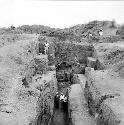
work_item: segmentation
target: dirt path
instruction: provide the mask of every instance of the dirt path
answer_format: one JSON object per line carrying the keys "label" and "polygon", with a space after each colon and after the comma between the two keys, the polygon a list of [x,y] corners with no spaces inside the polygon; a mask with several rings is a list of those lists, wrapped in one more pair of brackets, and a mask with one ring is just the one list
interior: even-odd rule
{"label": "dirt path", "polygon": [[71,86],[71,90],[69,95],[71,107],[72,112],[71,114],[72,118],[72,122],[76,125],[95,125],[95,120],[94,122],[93,117],[92,119],[87,111],[86,103],[85,99],[84,94],[80,85],[81,84],[75,84]]}

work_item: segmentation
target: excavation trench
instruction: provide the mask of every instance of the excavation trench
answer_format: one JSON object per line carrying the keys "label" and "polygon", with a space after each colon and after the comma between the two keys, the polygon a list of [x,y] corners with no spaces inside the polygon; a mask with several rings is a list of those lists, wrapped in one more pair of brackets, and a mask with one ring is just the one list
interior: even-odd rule
{"label": "excavation trench", "polygon": [[[65,61],[63,64],[59,65],[56,68],[57,75],[56,76],[58,83],[58,92],[59,98],[57,97],[55,97],[54,102],[55,102],[54,111],[54,112],[51,125],[69,125],[68,114],[68,88],[71,84],[72,83],[72,79],[71,66],[66,64]],[[67,100],[65,102],[61,100],[60,100],[60,96],[63,94],[66,98],[67,96]]]}
{"label": "excavation trench", "polygon": [[54,114],[52,120],[52,124],[50,125],[69,125],[68,120],[68,112],[63,109],[59,109],[55,108],[54,110]]}

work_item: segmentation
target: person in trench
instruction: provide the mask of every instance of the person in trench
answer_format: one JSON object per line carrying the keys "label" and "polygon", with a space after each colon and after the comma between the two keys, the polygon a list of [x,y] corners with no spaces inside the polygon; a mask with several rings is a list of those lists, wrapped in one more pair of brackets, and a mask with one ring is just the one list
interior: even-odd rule
{"label": "person in trench", "polygon": [[56,94],[54,98],[54,102],[55,108],[59,108],[59,99],[60,97],[58,92],[56,92]]}
{"label": "person in trench", "polygon": [[49,44],[46,40],[45,46],[44,44],[45,48],[45,55],[47,55],[48,54]]}
{"label": "person in trench", "polygon": [[68,112],[68,100],[66,96],[65,95],[63,102],[63,111]]}
{"label": "person in trench", "polygon": [[60,95],[59,105],[61,110],[62,108],[63,110],[63,105],[64,99],[65,97],[63,93]]}
{"label": "person in trench", "polygon": [[68,101],[67,96],[66,96],[63,94],[61,94],[60,99],[60,110],[61,108],[64,112],[68,112]]}

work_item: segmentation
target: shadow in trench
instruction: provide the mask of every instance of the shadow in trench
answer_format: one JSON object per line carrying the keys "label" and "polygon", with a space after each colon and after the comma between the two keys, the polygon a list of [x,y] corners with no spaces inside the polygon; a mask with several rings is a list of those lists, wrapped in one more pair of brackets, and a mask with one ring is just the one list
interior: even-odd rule
{"label": "shadow in trench", "polygon": [[61,109],[55,109],[54,114],[52,121],[52,124],[50,125],[69,125],[68,122],[68,113],[64,111]]}
{"label": "shadow in trench", "polygon": [[[60,102],[58,107],[58,102],[57,102],[55,103],[54,114],[52,120],[52,121],[51,125],[69,125],[68,120],[68,102]],[[57,103],[57,105],[55,104]]]}

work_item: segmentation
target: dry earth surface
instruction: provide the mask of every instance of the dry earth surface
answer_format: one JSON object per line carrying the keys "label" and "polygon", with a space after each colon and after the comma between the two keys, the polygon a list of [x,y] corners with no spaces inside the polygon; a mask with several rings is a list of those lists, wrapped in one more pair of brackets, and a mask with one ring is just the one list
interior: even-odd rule
{"label": "dry earth surface", "polygon": [[[65,94],[69,89],[69,116],[71,119],[72,124],[77,125],[113,125],[124,125],[124,113],[123,109],[124,105],[124,57],[124,27],[116,24],[114,21],[93,21],[86,24],[82,24],[63,29],[58,29],[47,27],[40,25],[25,25],[18,27],[0,28],[0,125],[50,125],[54,112],[54,97],[60,83],[57,81],[61,75],[66,76],[66,81],[70,73],[72,78],[69,82],[64,82],[65,86],[61,89]],[[59,123],[59,117],[61,120],[61,124],[66,125],[63,112],[58,111],[54,113],[59,116],[57,125]],[[44,44],[47,40],[50,46],[47,55],[44,55]],[[70,68],[59,72],[57,69],[60,65],[62,68],[62,64],[67,64]],[[101,36],[98,31],[103,31]],[[60,76],[56,76],[59,74],[60,72]]]}

